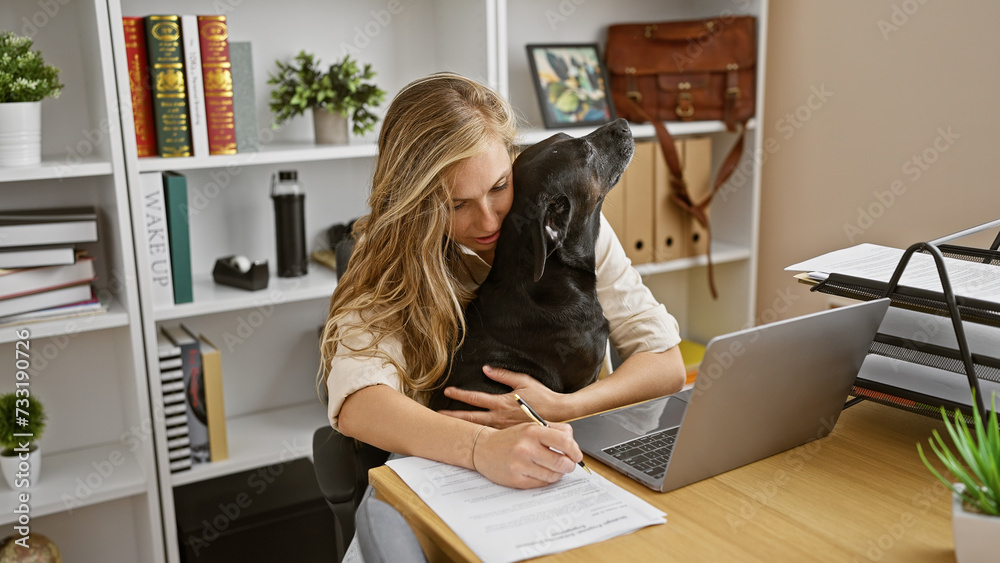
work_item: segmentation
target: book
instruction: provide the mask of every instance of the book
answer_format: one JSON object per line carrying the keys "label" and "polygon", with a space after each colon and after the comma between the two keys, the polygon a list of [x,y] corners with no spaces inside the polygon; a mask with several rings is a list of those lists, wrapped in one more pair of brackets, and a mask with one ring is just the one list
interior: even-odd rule
{"label": "book", "polygon": [[180,402],[176,401],[176,393],[168,403],[168,395],[164,395],[164,410],[167,417],[174,417],[175,424],[167,426],[179,426],[179,411],[184,413],[184,421],[188,430],[189,445],[182,448],[188,451],[193,466],[210,461],[209,437],[207,423],[204,383],[199,341],[193,338],[179,325],[161,327],[160,332],[172,345],[178,348],[182,366],[184,390],[180,396]]}
{"label": "book", "polygon": [[192,152],[190,125],[188,115],[187,94],[179,15],[151,15],[144,18],[144,23],[148,53],[148,64],[151,80],[151,92],[157,150],[160,157],[176,157],[191,156]]}
{"label": "book", "polygon": [[53,319],[64,319],[83,316],[89,316],[108,312],[108,304],[99,300],[95,295],[89,300],[57,307],[52,307],[3,317],[0,321],[0,325],[8,326],[14,324],[24,324],[32,322],[38,322]]}
{"label": "book", "polygon": [[207,118],[209,151],[210,155],[236,154],[237,150],[233,98],[233,82],[228,42],[228,25],[225,15],[198,16],[205,103]]}
{"label": "book", "polygon": [[202,65],[200,49],[200,41],[197,18],[193,15],[182,15],[181,20],[181,36],[183,43],[184,64],[186,83],[193,156],[209,156],[208,135]]}
{"label": "book", "polygon": [[148,64],[148,52],[146,44],[144,23],[142,17],[123,17],[124,33],[135,135],[138,157],[157,156],[157,150]]}
{"label": "book", "polygon": [[77,254],[76,248],[72,245],[52,245],[50,246],[37,246],[0,250],[0,268],[5,269],[75,264]]}
{"label": "book", "polygon": [[90,301],[94,299],[92,286],[88,283],[66,287],[0,300],[0,322],[4,322],[6,317],[17,314]]}
{"label": "book", "polygon": [[193,287],[189,227],[189,215],[186,178],[179,173],[168,171],[163,173],[163,183],[165,198],[168,241],[173,292],[173,303],[178,304],[189,303],[193,301]]}
{"label": "book", "polygon": [[220,350],[215,346],[203,335],[196,335],[182,324],[182,328],[193,338],[199,339],[205,387],[205,393],[211,462],[220,461],[228,458],[228,446],[223,391],[221,356]]}
{"label": "book", "polygon": [[97,213],[93,206],[79,208],[58,208],[4,211],[0,211],[0,248],[7,248],[29,246],[65,245],[98,241]]}
{"label": "book", "polygon": [[93,257],[85,257],[71,265],[49,266],[31,268],[0,270],[0,299],[6,299],[79,284],[96,280],[96,276]]}
{"label": "book", "polygon": [[148,172],[139,174],[143,201],[145,236],[149,274],[151,281],[153,306],[162,306],[174,304],[174,294],[171,263],[170,242],[168,236],[164,180],[160,172]]}
{"label": "book", "polygon": [[259,151],[258,124],[255,101],[255,93],[253,77],[252,46],[251,42],[230,42],[229,47],[233,86],[233,99],[237,153],[254,152]]}

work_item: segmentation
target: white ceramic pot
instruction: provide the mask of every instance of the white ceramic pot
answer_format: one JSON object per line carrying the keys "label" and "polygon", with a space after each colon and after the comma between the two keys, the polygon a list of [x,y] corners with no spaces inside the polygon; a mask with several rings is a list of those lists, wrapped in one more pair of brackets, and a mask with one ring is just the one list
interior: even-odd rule
{"label": "white ceramic pot", "polygon": [[318,108],[313,110],[313,115],[315,138],[316,144],[323,144],[344,145],[348,144],[348,122],[347,118],[335,112],[331,112]]}
{"label": "white ceramic pot", "polygon": [[22,475],[20,478],[16,475],[21,471],[20,463],[22,461],[18,455],[9,456],[7,455],[0,455],[0,469],[7,484],[12,489],[26,488],[24,487],[18,487],[17,484],[20,479],[27,479],[28,486],[33,486],[37,484],[40,476],[41,458],[41,452],[40,447],[36,445],[34,450],[28,453],[27,468],[26,476]]}
{"label": "white ceramic pot", "polygon": [[[996,562],[1000,553],[1000,517],[987,515],[976,512],[970,512],[965,510],[960,496],[953,493],[952,517],[956,560],[960,563]],[[964,489],[963,484],[955,484],[960,490]]]}
{"label": "white ceramic pot", "polygon": [[41,160],[40,154],[41,124],[41,102],[0,103],[0,166],[20,166],[38,164]]}

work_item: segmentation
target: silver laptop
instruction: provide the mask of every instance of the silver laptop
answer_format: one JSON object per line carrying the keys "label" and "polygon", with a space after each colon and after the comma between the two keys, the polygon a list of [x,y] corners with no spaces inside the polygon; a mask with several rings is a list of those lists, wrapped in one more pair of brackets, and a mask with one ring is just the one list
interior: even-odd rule
{"label": "silver laptop", "polygon": [[680,393],[573,421],[574,436],[584,452],[653,489],[667,492],[826,436],[834,427],[889,304],[889,299],[879,299],[781,321],[714,338],[709,342],[694,386]]}

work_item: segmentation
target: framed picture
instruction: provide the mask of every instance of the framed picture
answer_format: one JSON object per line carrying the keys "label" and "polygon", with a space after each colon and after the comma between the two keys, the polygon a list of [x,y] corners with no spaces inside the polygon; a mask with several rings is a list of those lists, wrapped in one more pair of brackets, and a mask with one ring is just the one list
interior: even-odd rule
{"label": "framed picture", "polygon": [[606,69],[600,56],[597,44],[530,44],[526,46],[533,82],[546,128],[560,128],[576,126],[591,126],[605,124],[616,118],[609,91]]}

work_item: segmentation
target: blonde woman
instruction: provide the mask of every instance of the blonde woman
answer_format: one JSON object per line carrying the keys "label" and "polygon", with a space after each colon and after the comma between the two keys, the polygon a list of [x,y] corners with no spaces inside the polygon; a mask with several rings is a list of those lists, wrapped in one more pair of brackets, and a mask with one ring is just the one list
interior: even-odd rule
{"label": "blonde woman", "polygon": [[[447,388],[446,395],[488,410],[436,413],[425,406],[430,391],[440,385],[463,332],[463,309],[488,273],[502,222],[512,203],[511,163],[515,155],[516,120],[508,103],[485,86],[453,74],[435,74],[411,83],[398,94],[387,111],[379,137],[369,214],[354,225],[357,242],[349,267],[333,295],[322,341],[322,367],[318,383],[328,391],[330,424],[345,435],[398,454],[415,455],[479,471],[495,483],[520,488],[541,487],[572,471],[582,456],[568,425],[556,423],[547,428],[528,422],[511,395],[490,395]],[[573,394],[555,394],[528,375],[487,368],[486,375],[511,387],[548,420],[560,421],[675,392],[683,385],[684,369],[676,344],[680,341],[676,321],[654,300],[633,269],[607,223],[603,222],[597,252],[598,296],[611,326],[611,341],[625,361],[609,376]]]}

